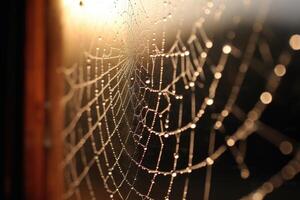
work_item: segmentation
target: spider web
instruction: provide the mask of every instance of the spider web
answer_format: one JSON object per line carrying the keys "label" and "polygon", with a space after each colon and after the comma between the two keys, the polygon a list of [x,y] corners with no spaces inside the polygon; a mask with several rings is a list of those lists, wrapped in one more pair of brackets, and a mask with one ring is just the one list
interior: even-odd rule
{"label": "spider web", "polygon": [[[218,164],[218,160],[226,151],[231,153],[243,179],[249,178],[250,172],[245,161],[248,137],[256,133],[273,144],[285,155],[290,154],[295,156],[280,171],[251,193],[242,198],[247,199],[261,199],[285,181],[293,178],[300,171],[299,154],[291,139],[259,120],[267,106],[271,103],[281,79],[285,74],[291,58],[291,52],[286,41],[277,41],[276,35],[264,24],[268,11],[269,4],[249,1],[203,1],[198,2],[178,1],[159,1],[155,2],[131,1],[126,2],[126,9],[116,12],[122,20],[112,22],[115,26],[109,34],[97,30],[83,39],[86,47],[79,42],[75,55],[69,59],[72,64],[62,69],[65,79],[65,95],[62,100],[65,107],[65,126],[63,133],[65,144],[65,153],[63,164],[65,171],[65,199],[101,199],[101,179],[111,199],[209,199],[212,185],[213,166]],[[258,13],[254,18],[240,13],[249,12],[254,8],[260,7]],[[84,9],[87,1],[73,1],[80,9]],[[186,21],[186,10],[192,9],[190,5],[195,6],[191,12],[191,19]],[[118,1],[114,1],[114,9],[118,9]],[[199,181],[199,185],[192,180],[195,176]],[[239,8],[240,12],[233,12],[235,6]],[[199,175],[198,171],[206,171]]]}

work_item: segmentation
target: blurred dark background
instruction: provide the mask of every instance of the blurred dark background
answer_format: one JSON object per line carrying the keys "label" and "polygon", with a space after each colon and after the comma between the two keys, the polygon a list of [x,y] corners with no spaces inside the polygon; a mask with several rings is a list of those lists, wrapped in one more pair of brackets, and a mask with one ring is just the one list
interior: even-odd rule
{"label": "blurred dark background", "polygon": [[22,189],[22,167],[23,159],[22,155],[23,143],[23,108],[24,86],[23,82],[24,68],[24,60],[25,16],[25,0],[11,0],[1,2],[1,10],[0,14],[1,26],[0,36],[1,54],[0,66],[1,70],[1,87],[2,89],[0,97],[1,103],[1,119],[0,133],[1,163],[0,167],[1,179],[1,194],[0,199],[22,199],[23,194]]}

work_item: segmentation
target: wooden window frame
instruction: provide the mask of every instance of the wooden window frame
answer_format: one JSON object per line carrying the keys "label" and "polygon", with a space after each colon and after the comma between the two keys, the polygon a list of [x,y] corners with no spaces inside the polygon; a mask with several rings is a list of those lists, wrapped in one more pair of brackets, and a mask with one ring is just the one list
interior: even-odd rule
{"label": "wooden window frame", "polygon": [[35,200],[57,200],[62,198],[63,186],[63,170],[60,164],[63,156],[63,141],[61,131],[63,127],[63,109],[60,102],[63,91],[62,75],[58,73],[58,68],[61,67],[62,49],[62,43],[60,13],[61,13],[59,0],[29,0],[26,2],[25,49],[25,58],[24,115],[24,193],[26,199]]}

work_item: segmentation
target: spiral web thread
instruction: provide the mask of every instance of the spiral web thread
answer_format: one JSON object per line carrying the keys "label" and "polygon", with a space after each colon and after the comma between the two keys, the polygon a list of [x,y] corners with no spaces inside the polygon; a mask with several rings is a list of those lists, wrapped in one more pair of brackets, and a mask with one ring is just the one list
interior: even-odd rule
{"label": "spiral web thread", "polygon": [[[208,27],[212,19],[216,27],[221,26],[223,15],[226,11],[226,1],[203,1],[198,3],[202,11],[194,24],[188,37],[182,35],[180,30],[176,30],[176,36],[171,45],[167,46],[166,31],[150,33],[148,37],[134,46],[134,51],[125,40],[119,48],[111,44],[104,44],[105,38],[98,37],[89,50],[82,50],[82,58],[72,66],[63,68],[66,85],[66,93],[63,99],[66,109],[66,124],[63,133],[65,144],[65,155],[63,163],[65,171],[65,199],[99,199],[97,183],[101,178],[110,197],[114,199],[157,199],[154,194],[161,189],[159,199],[173,199],[172,194],[176,188],[180,194],[179,199],[189,199],[190,175],[201,168],[206,170],[205,181],[203,193],[198,195],[199,199],[209,199],[211,183],[212,169],[219,157],[227,151],[231,152],[241,173],[241,178],[247,178],[250,173],[244,159],[246,155],[247,139],[251,134],[258,134],[279,148],[283,154],[291,154],[295,157],[276,174],[243,199],[261,199],[285,181],[293,178],[300,170],[300,158],[299,153],[290,139],[262,122],[260,118],[268,104],[272,103],[272,98],[290,62],[290,55],[288,46],[275,56],[272,52],[272,46],[269,42],[270,33],[263,28],[268,4],[263,4],[259,13],[250,27],[243,44],[237,42],[242,16],[232,16],[232,24],[220,40]],[[237,103],[249,72],[263,78],[263,83],[247,110],[240,107]],[[206,157],[197,158],[195,146],[197,135],[208,134],[209,139]],[[133,23],[139,23],[138,16],[147,15],[143,7],[134,2],[128,1],[134,11],[130,11]],[[230,75],[231,79],[226,87],[228,92],[222,99],[218,95],[221,89],[222,80]],[[227,118],[233,118],[239,122],[233,131],[227,131],[226,122]],[[168,13],[165,17],[155,22],[159,26],[163,26],[173,17]],[[181,151],[183,136],[188,139],[188,151]],[[168,167],[161,164],[164,157],[170,158]],[[241,6],[246,10],[251,1],[242,1]],[[218,146],[216,142],[216,137],[222,137],[224,142]],[[151,157],[151,165],[147,159],[150,151],[156,152]],[[200,125],[207,126],[207,133],[199,130]],[[140,34],[137,27],[129,35]],[[172,2],[162,2],[162,6],[169,7]],[[182,184],[175,186],[175,182],[180,178]],[[184,165],[178,164],[182,157]],[[166,186],[158,189],[162,183]],[[211,123],[203,123],[204,119]]]}

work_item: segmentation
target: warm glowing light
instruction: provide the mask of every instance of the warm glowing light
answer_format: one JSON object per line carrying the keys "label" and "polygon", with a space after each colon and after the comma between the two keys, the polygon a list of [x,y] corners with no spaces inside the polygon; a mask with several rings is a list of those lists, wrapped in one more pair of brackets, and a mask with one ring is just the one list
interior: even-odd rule
{"label": "warm glowing light", "polygon": [[214,75],[215,79],[220,79],[222,76],[223,75],[219,72],[216,72]]}
{"label": "warm glowing light", "polygon": [[232,138],[229,138],[227,141],[227,145],[230,146],[234,146],[235,142]]}
{"label": "warm glowing light", "polygon": [[252,197],[253,200],[262,200],[263,199],[263,195],[259,192],[255,192]]}
{"label": "warm glowing light", "polygon": [[284,76],[286,72],[286,67],[284,65],[280,64],[279,64],[275,66],[274,71],[275,74],[280,77]]}
{"label": "warm glowing light", "polygon": [[223,110],[221,113],[221,114],[223,117],[227,117],[229,113],[227,110]]}
{"label": "warm glowing light", "polygon": [[263,92],[260,97],[260,101],[261,100],[263,104],[267,104],[271,103],[272,99],[272,95],[268,92]]}
{"label": "warm glowing light", "polygon": [[222,122],[220,121],[216,121],[214,128],[217,129],[218,129],[222,126]]}
{"label": "warm glowing light", "polygon": [[250,173],[248,169],[242,169],[241,172],[241,176],[243,179],[247,179],[249,177]]}
{"label": "warm glowing light", "polygon": [[92,22],[94,26],[95,23],[100,24],[108,24],[112,25],[115,21],[121,18],[121,13],[125,10],[127,2],[124,0],[113,1],[105,0],[84,0],[80,1],[80,4],[78,1],[70,0],[63,0],[63,4],[65,9],[73,20],[83,20],[84,23],[87,24]]}
{"label": "warm glowing light", "polygon": [[294,34],[296,35],[292,35],[289,41],[289,43],[292,49],[295,50],[300,50],[300,35],[298,34]]}
{"label": "warm glowing light", "polygon": [[207,41],[205,44],[206,47],[208,48],[212,48],[213,44],[211,41]]}
{"label": "warm glowing light", "polygon": [[177,175],[175,171],[173,174],[172,172],[172,177],[176,177]]}
{"label": "warm glowing light", "polygon": [[190,87],[194,87],[195,85],[195,83],[194,82],[190,82],[189,85]]}
{"label": "warm glowing light", "polygon": [[206,161],[208,165],[212,165],[214,162],[214,160],[209,157],[206,159]]}
{"label": "warm glowing light", "polygon": [[206,58],[207,57],[207,53],[206,52],[202,52],[201,55],[202,58]]}
{"label": "warm glowing light", "polygon": [[190,127],[193,129],[197,128],[196,127],[196,124],[193,123],[193,125],[192,123]]}
{"label": "warm glowing light", "polygon": [[230,53],[232,49],[230,45],[225,45],[222,50],[223,50],[224,55],[225,54],[229,54]]}
{"label": "warm glowing light", "polygon": [[208,106],[209,105],[212,105],[214,103],[213,99],[209,98],[208,98],[206,102]]}

